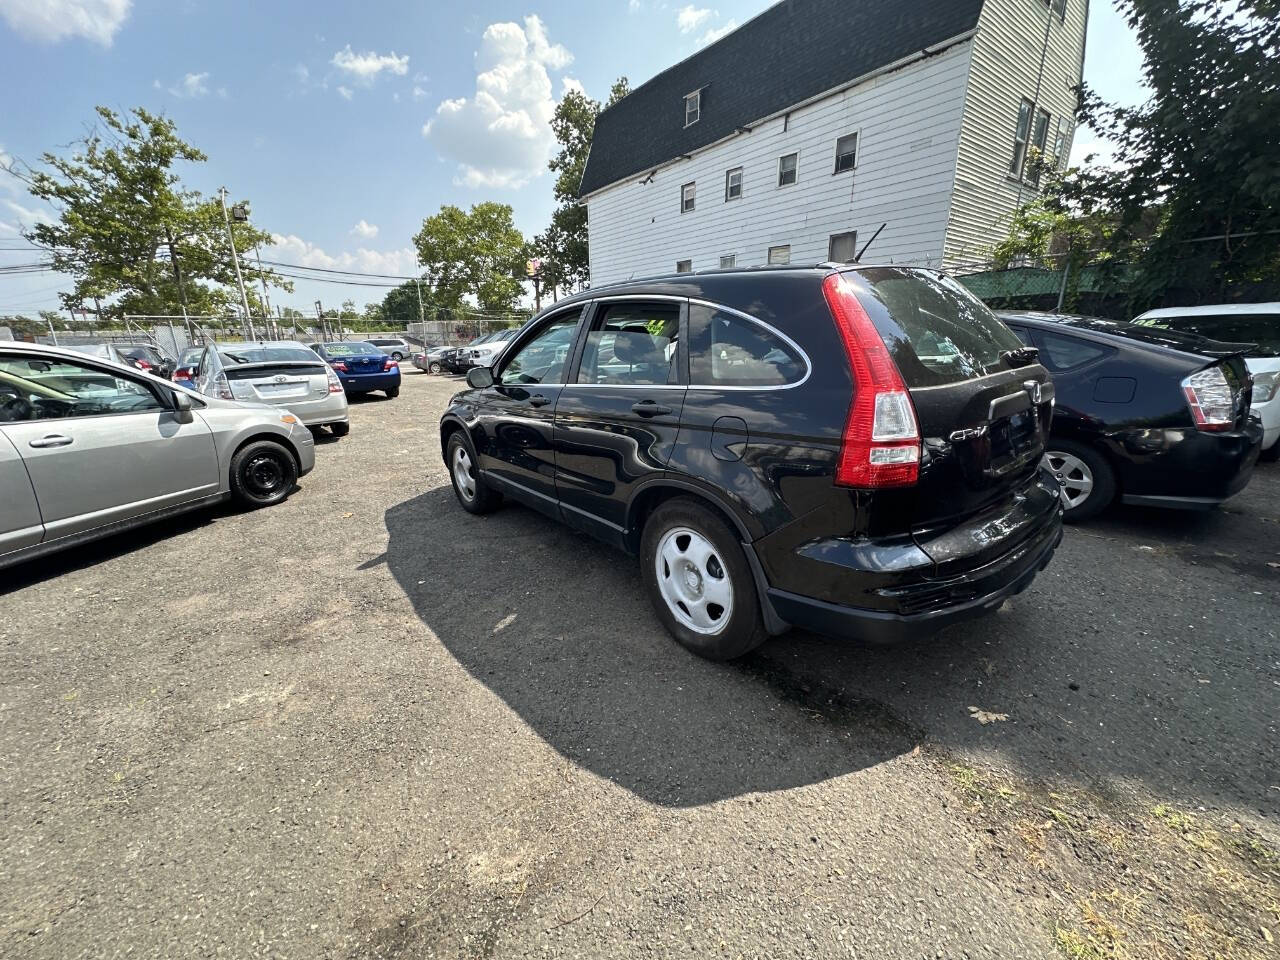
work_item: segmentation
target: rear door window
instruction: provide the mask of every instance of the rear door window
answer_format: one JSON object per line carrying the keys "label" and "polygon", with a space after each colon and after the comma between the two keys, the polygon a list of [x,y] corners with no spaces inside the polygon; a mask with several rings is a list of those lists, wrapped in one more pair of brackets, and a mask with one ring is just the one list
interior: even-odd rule
{"label": "rear door window", "polygon": [[764,325],[741,315],[699,304],[691,304],[689,311],[689,380],[693,386],[776,386],[796,383],[804,378],[807,368],[804,360],[794,347]]}
{"label": "rear door window", "polygon": [[676,382],[676,356],[678,343],[680,307],[678,303],[667,301],[653,302],[602,302],[597,308],[585,346],[578,376],[578,383],[632,385],[666,384]]}
{"label": "rear door window", "polygon": [[1023,347],[1022,342],[979,300],[955,280],[940,274],[895,267],[858,268],[855,275],[863,281],[855,286],[858,298],[883,340],[909,388],[935,386],[956,383],[1011,369],[1003,354]]}

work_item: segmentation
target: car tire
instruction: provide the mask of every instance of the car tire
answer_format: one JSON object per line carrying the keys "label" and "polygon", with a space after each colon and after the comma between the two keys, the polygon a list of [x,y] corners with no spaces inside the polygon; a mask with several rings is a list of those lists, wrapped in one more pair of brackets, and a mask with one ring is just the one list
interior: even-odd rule
{"label": "car tire", "polygon": [[230,485],[232,494],[241,504],[254,509],[273,505],[287,499],[298,479],[298,465],[292,453],[280,443],[262,439],[248,444],[233,456],[230,466]]}
{"label": "car tire", "polygon": [[1280,461],[1280,440],[1274,442],[1271,447],[1263,450],[1259,455],[1259,461],[1263,462],[1272,463]]}
{"label": "car tire", "polygon": [[434,362],[430,362],[428,366],[428,373],[437,375],[442,373],[442,366],[440,362],[436,361]]}
{"label": "car tire", "polygon": [[341,422],[329,424],[330,431],[334,437],[344,437],[348,435],[350,431],[350,422]]}
{"label": "car tire", "polygon": [[387,398],[392,399],[397,398],[400,392],[399,386],[394,388],[390,388],[385,391]]}
{"label": "car tire", "polygon": [[448,442],[446,463],[455,495],[463,509],[472,514],[481,515],[491,512],[501,504],[502,498],[500,494],[487,485],[477,468],[475,452],[462,431],[454,431]]}
{"label": "car tire", "polygon": [[1043,461],[1063,488],[1064,522],[1075,523],[1093,518],[1107,508],[1115,498],[1117,487],[1114,472],[1101,453],[1091,446],[1073,441],[1050,438]]}
{"label": "car tire", "polygon": [[394,351],[391,355],[392,359],[398,362],[403,360],[403,354],[398,351]]}
{"label": "car tire", "polygon": [[736,534],[718,514],[691,499],[682,497],[664,502],[646,521],[641,541],[641,573],[655,611],[671,635],[689,651],[708,660],[725,661],[741,657],[760,645],[767,637],[753,576]]}

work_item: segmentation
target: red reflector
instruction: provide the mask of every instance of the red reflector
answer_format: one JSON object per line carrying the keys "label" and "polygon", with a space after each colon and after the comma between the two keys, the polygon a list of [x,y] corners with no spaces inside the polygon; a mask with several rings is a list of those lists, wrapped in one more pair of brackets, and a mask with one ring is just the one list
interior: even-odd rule
{"label": "red reflector", "polygon": [[853,396],[848,413],[835,480],[838,485],[862,488],[876,488],[910,486],[918,482],[921,440],[913,403],[898,369],[878,332],[847,281],[839,274],[831,274],[823,282],[823,293],[844,345],[853,377]]}

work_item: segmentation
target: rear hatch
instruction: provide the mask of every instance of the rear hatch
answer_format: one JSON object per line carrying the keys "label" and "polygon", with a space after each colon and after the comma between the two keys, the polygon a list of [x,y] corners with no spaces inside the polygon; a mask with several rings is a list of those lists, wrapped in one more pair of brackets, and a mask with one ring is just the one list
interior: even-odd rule
{"label": "rear hatch", "polygon": [[917,544],[936,562],[939,575],[949,575],[997,559],[1043,528],[1043,513],[1055,505],[1034,487],[1052,416],[1053,386],[1047,370],[1037,362],[1035,350],[1026,347],[993,313],[956,281],[937,273],[893,267],[867,267],[845,275],[879,334],[910,393],[921,437],[919,480],[912,486],[875,492],[878,512],[889,525],[908,525]]}
{"label": "rear hatch", "polygon": [[300,346],[296,348],[284,347],[258,347],[250,349],[220,351],[224,372],[234,400],[284,405],[326,398],[329,394],[328,367],[312,351]]}
{"label": "rear hatch", "polygon": [[335,353],[332,349],[326,348],[332,362],[344,364],[349,375],[366,375],[383,372],[388,358],[380,351],[343,353],[339,352]]}

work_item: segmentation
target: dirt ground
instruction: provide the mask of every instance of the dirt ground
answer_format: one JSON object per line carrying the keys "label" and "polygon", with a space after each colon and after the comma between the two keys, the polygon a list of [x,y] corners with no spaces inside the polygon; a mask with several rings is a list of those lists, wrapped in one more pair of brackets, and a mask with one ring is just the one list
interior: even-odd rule
{"label": "dirt ground", "polygon": [[1280,935],[1279,735],[1280,468],[1265,464],[1242,496],[1209,516],[1124,510],[1069,531],[1056,558],[1031,589],[994,615],[922,644],[883,649],[792,632],[736,665],[709,665],[667,639],[641,592],[636,562],[518,506],[476,519],[456,507],[438,449],[437,418],[460,381],[407,373],[401,397],[353,404],[351,436],[317,448],[317,467],[286,504],[262,512],[207,512],[0,574],[0,953],[7,957],[568,957],[1151,958],[1276,957]]}

